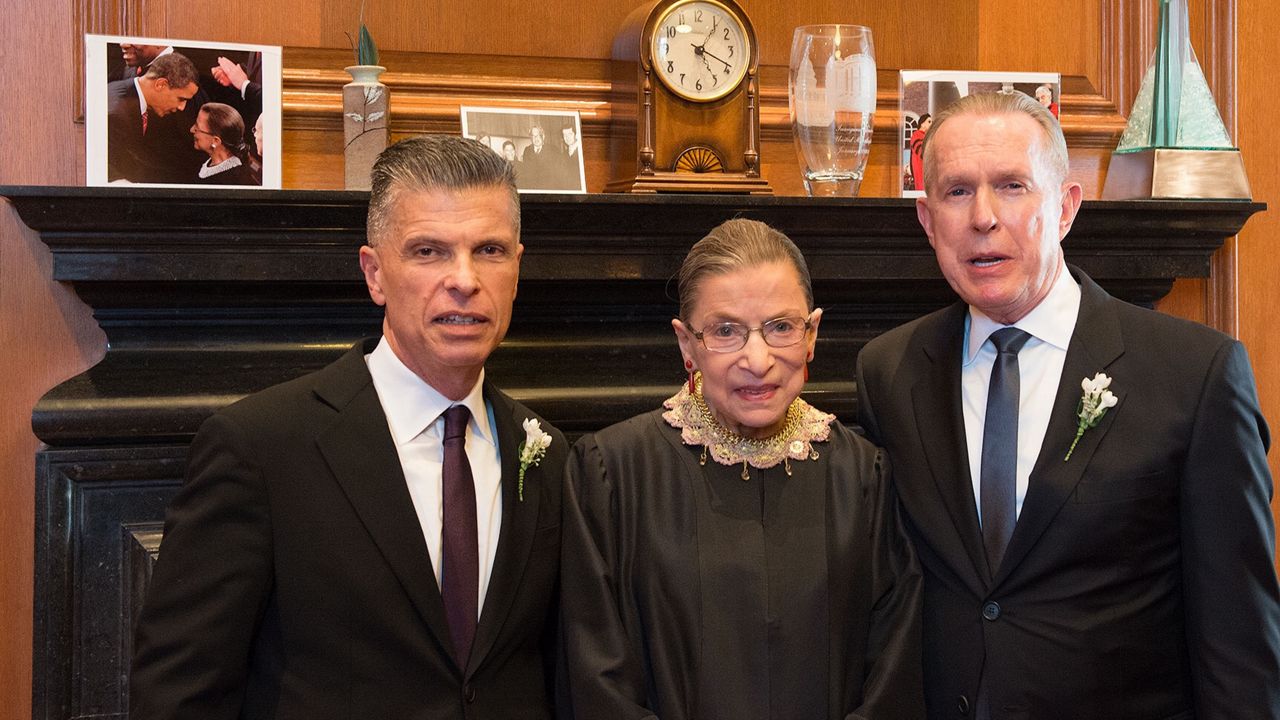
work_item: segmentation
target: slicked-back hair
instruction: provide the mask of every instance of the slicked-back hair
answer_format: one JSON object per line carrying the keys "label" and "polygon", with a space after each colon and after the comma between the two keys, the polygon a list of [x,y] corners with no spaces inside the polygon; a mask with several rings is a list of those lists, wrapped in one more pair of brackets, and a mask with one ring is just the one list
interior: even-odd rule
{"label": "slicked-back hair", "polygon": [[687,324],[697,300],[701,283],[708,277],[725,274],[737,270],[775,262],[788,264],[795,269],[805,295],[808,310],[813,310],[814,306],[810,275],[805,259],[799,249],[786,235],[762,222],[745,219],[731,219],[717,226],[691,248],[678,272],[680,316]]}
{"label": "slicked-back hair", "polygon": [[185,88],[194,83],[198,82],[199,75],[193,63],[185,56],[176,52],[158,56],[147,68],[144,76],[151,79],[165,79],[171,88],[176,89]]}
{"label": "slicked-back hair", "polygon": [[206,115],[211,133],[217,137],[237,155],[244,150],[244,125],[242,117],[236,109],[223,103],[209,102],[201,106],[200,113]]}
{"label": "slicked-back hair", "polygon": [[926,190],[936,173],[936,161],[932,148],[932,139],[951,118],[961,115],[982,115],[1025,114],[1035,121],[1042,131],[1044,157],[1049,167],[1055,174],[1055,182],[1059,183],[1066,179],[1069,167],[1067,146],[1059,122],[1048,109],[1033,98],[1021,92],[982,93],[965,96],[934,115],[933,123],[925,137],[923,156],[924,180]]}
{"label": "slicked-back hair", "polygon": [[450,135],[422,135],[397,142],[384,150],[374,164],[371,175],[371,192],[367,220],[367,243],[373,247],[389,231],[390,217],[400,195],[405,192],[424,191],[444,191],[457,192],[474,189],[491,188],[508,191],[511,202],[511,222],[518,238],[520,227],[520,204],[513,167],[505,159],[479,141]]}

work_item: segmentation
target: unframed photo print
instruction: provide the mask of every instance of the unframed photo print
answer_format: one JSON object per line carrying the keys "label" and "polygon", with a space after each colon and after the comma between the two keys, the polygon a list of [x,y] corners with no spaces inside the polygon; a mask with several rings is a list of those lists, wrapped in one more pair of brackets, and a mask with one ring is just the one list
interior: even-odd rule
{"label": "unframed photo print", "polygon": [[461,111],[462,134],[466,137],[479,140],[514,164],[518,187],[521,192],[565,193],[585,193],[585,175],[582,154],[580,117],[576,111],[560,111],[462,106]]}
{"label": "unframed photo print", "polygon": [[1057,118],[1060,95],[1060,75],[1056,73],[904,70],[900,72],[900,91],[902,114],[899,139],[900,172],[902,197],[920,197],[924,195],[922,172],[923,160],[923,141],[933,116],[958,99],[969,95],[990,92],[1022,92],[1040,101]]}
{"label": "unframed photo print", "polygon": [[277,189],[281,187],[281,48],[276,46],[98,35],[86,35],[86,185],[95,186],[129,184],[169,187],[231,187]]}

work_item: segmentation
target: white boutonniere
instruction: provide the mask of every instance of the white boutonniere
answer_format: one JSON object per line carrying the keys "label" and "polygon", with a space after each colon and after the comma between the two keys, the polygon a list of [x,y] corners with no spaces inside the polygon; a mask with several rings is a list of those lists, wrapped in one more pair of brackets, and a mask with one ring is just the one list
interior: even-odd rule
{"label": "white boutonniere", "polygon": [[539,421],[533,418],[523,420],[523,427],[526,433],[526,437],[519,449],[518,498],[522,503],[523,499],[523,483],[526,471],[529,467],[538,465],[552,442],[552,437],[541,429]]}
{"label": "white boutonniere", "polygon": [[1064,461],[1068,461],[1079,440],[1083,435],[1085,431],[1096,426],[1109,409],[1117,404],[1118,398],[1108,389],[1112,379],[1103,373],[1098,373],[1091,379],[1087,377],[1083,379],[1081,384],[1083,393],[1077,409],[1078,423],[1077,431]]}

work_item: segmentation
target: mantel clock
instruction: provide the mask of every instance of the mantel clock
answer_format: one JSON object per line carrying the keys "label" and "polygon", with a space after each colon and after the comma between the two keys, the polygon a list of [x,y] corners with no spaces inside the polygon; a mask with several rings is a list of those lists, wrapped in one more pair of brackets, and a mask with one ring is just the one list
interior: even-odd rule
{"label": "mantel clock", "polygon": [[607,191],[634,192],[726,192],[771,194],[770,186],[760,177],[758,51],[755,33],[745,12],[732,0],[652,0],[631,13],[614,41],[614,93],[610,137],[613,179],[607,186]]}

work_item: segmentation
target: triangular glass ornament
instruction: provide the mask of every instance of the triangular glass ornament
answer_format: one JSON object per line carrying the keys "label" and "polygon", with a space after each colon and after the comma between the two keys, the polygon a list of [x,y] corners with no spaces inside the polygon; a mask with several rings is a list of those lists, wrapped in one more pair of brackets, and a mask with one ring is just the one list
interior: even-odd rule
{"label": "triangular glass ornament", "polygon": [[1187,18],[1187,0],[1159,0],[1160,12],[1157,46],[1147,70],[1116,153],[1130,153],[1159,148],[1230,150],[1234,148],[1194,53],[1190,40]]}

